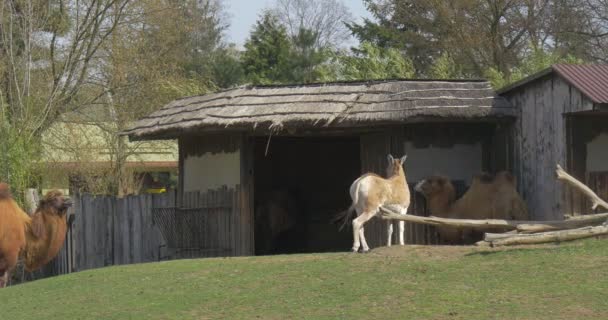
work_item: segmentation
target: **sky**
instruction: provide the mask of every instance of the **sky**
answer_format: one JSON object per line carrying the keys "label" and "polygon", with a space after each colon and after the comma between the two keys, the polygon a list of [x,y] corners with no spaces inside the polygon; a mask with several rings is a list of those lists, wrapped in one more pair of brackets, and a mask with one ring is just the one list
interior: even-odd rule
{"label": "sky", "polygon": [[[246,40],[259,15],[265,7],[266,8],[271,7],[274,1],[272,0],[225,0],[224,2],[230,18],[230,27],[227,32],[228,40],[237,44],[237,46],[242,47]],[[371,18],[371,16],[365,7],[362,0],[342,0],[349,8],[356,21],[361,21],[361,17]]]}

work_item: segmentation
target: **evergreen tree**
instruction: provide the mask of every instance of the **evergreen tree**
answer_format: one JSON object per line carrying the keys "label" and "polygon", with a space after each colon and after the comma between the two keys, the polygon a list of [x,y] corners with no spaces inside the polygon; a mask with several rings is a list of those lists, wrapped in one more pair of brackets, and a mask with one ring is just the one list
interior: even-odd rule
{"label": "evergreen tree", "polygon": [[246,41],[245,48],[242,58],[242,64],[246,79],[253,84],[290,83],[292,77],[289,71],[290,65],[291,44],[285,28],[279,23],[277,18],[270,12],[265,12],[254,28],[249,39]]}

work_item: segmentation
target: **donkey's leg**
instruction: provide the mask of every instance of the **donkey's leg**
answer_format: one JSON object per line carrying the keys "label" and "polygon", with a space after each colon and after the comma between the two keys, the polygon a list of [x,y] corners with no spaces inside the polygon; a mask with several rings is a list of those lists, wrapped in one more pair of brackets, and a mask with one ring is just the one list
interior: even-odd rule
{"label": "donkey's leg", "polygon": [[364,245],[363,250],[368,252],[369,248],[365,240],[364,234],[360,231],[364,224],[370,219],[374,216],[377,210],[373,211],[368,211],[364,212],[359,216],[353,220],[353,230],[355,241],[353,245],[353,252],[358,252],[361,242],[362,238]]}
{"label": "donkey's leg", "polygon": [[[404,235],[405,225],[405,221],[400,221],[398,222],[399,236],[399,243],[400,245],[404,245]],[[402,208],[400,214],[405,215],[407,214],[408,207],[404,207],[406,208]]]}
{"label": "donkey's leg", "polygon": [[366,241],[366,239],[364,235],[364,227],[361,227],[360,231],[360,235],[362,248],[362,252],[367,252],[369,251],[369,247]]}
{"label": "donkey's leg", "polygon": [[387,245],[389,248],[392,244],[393,227],[393,223],[392,220],[387,220]]}
{"label": "donkey's leg", "polygon": [[399,243],[400,245],[404,245],[404,235],[405,225],[405,221],[400,221],[398,222],[399,236]]}
{"label": "donkey's leg", "polygon": [[360,233],[359,231],[361,227],[361,223],[358,222],[358,219],[360,216],[352,220],[353,238],[353,243],[352,252],[357,253],[359,249],[360,245]]}

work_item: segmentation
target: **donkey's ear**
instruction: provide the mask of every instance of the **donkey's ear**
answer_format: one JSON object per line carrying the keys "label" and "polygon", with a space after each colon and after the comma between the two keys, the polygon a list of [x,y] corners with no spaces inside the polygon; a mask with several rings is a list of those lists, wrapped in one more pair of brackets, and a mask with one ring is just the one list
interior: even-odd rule
{"label": "donkey's ear", "polygon": [[392,164],[394,160],[393,156],[390,154],[388,154],[387,159],[390,165],[391,164]]}
{"label": "donkey's ear", "polygon": [[400,158],[400,162],[402,166],[405,162],[407,158],[407,155],[404,155],[404,156]]}

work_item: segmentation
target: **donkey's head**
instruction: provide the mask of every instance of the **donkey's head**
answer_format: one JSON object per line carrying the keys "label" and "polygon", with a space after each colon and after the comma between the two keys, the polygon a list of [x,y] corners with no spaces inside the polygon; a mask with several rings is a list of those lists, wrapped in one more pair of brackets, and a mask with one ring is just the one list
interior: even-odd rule
{"label": "donkey's head", "polygon": [[405,175],[405,172],[403,168],[403,165],[407,157],[407,155],[402,156],[404,157],[398,158],[394,158],[390,153],[387,157],[388,161],[387,172],[387,177],[389,177],[402,174]]}

